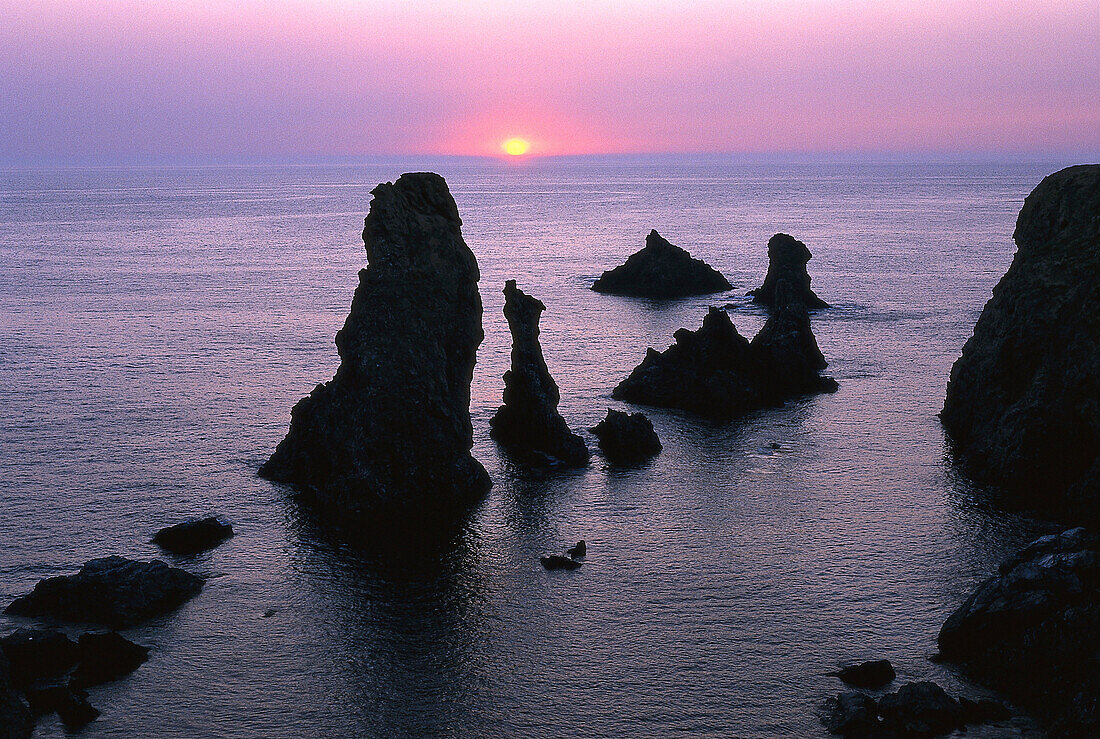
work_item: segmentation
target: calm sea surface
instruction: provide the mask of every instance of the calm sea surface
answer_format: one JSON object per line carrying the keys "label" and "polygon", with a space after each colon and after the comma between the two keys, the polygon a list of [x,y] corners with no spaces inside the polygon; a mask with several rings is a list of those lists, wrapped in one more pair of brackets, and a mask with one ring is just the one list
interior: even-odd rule
{"label": "calm sea surface", "polygon": [[[950,367],[1015,250],[1010,237],[1022,199],[1055,165],[753,165],[694,162],[555,162],[513,166],[465,161],[343,166],[0,170],[0,607],[48,576],[70,573],[94,556],[164,557],[148,540],[159,527],[211,511],[230,518],[238,536],[209,554],[177,562],[210,580],[198,599],[128,635],[154,648],[150,661],[129,678],[91,691],[103,714],[81,736],[301,737],[823,736],[814,705],[843,686],[825,673],[849,659],[888,657],[904,679],[935,679],[953,692],[976,689],[929,660],[941,622],[1002,557],[1040,531],[1037,525],[991,508],[954,468],[937,418]],[[411,555],[355,546],[318,524],[282,489],[255,474],[287,429],[291,405],[338,366],[333,336],[342,324],[366,256],[359,236],[374,184],[429,165],[447,177],[464,220],[464,236],[481,264],[485,332],[473,384],[474,451],[496,483],[459,537],[439,550]],[[609,392],[652,347],[665,349],[677,327],[697,328],[709,305],[725,305],[742,334],[755,334],[765,317],[742,297],[765,276],[767,238],[788,231],[809,245],[814,289],[836,307],[816,315],[812,326],[841,389],[719,426],[673,411],[649,410],[666,449],[651,464],[635,469],[610,468],[598,454],[583,471],[529,471],[508,462],[488,436],[488,420],[500,401],[510,342],[500,293],[507,278],[546,303],[541,340],[570,426],[585,433],[613,406]],[[722,270],[735,287],[727,294],[668,303],[597,295],[586,288],[640,246],[651,227]],[[547,573],[537,559],[584,538],[589,544],[588,562],[575,573]],[[41,737],[64,734],[53,717],[40,724]],[[0,632],[25,623],[0,616]],[[969,736],[1005,736],[1005,727]]]}

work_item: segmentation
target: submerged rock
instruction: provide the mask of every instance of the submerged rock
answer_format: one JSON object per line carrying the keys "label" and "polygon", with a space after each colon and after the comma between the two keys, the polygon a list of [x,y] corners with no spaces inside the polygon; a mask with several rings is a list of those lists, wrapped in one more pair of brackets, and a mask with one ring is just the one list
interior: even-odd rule
{"label": "submerged rock", "polygon": [[33,717],[12,682],[7,658],[0,651],[0,739],[26,739],[31,736],[33,729]]}
{"label": "submerged rock", "polygon": [[471,455],[470,385],[478,347],[482,340],[482,305],[477,285],[480,275],[475,257],[462,239],[458,209],[442,177],[432,173],[403,174],[395,183],[376,186],[363,234],[370,267],[359,272],[360,281],[347,320],[335,339],[342,361],[336,375],[294,406],[289,433],[259,472],[267,478],[295,484],[321,502],[346,512],[364,512],[389,506],[416,512],[416,517],[463,505],[484,494],[491,484],[485,469]]}
{"label": "submerged rock", "polygon": [[114,556],[88,561],[76,575],[53,577],[39,582],[30,594],[17,599],[8,606],[4,613],[23,616],[49,617],[65,621],[99,623],[115,628],[128,628],[156,616],[172,611],[201,591],[204,580],[181,569],[170,567],[162,561],[142,562]]}
{"label": "submerged rock", "polygon": [[780,283],[787,282],[799,300],[810,310],[829,308],[828,304],[817,296],[810,287],[811,281],[806,266],[812,256],[805,244],[784,233],[776,233],[768,242],[769,267],[763,285],[749,293],[753,297],[753,301],[771,308],[775,307],[781,302],[777,294]]}
{"label": "submerged rock", "polygon": [[661,354],[650,348],[644,360],[613,392],[613,398],[654,406],[679,408],[715,419],[730,419],[756,409],[779,404],[792,397],[811,393],[836,391],[835,380],[818,374],[827,365],[812,334],[805,306],[795,298],[793,291],[781,283],[777,291],[783,300],[751,343],[738,333],[727,314],[712,307],[697,332],[681,329],[674,333],[675,344]]}
{"label": "submerged rock", "polygon": [[233,536],[234,532],[231,524],[222,521],[214,516],[201,519],[194,519],[161,529],[153,538],[153,542],[167,551],[180,555],[195,554],[215,547]]}
{"label": "submerged rock", "polygon": [[78,646],[64,633],[55,629],[27,628],[20,628],[0,639],[0,649],[9,661],[12,682],[18,686],[25,686],[40,681],[59,677],[67,673],[78,661]]}
{"label": "submerged rock", "polygon": [[653,230],[647,237],[645,247],[629,257],[624,264],[605,272],[592,286],[592,290],[603,293],[629,296],[665,299],[720,292],[733,289],[727,279],[716,270],[701,260],[692,258],[687,251],[670,243]]}
{"label": "submerged rock", "polygon": [[1001,565],[999,574],[983,582],[945,622],[937,639],[943,659],[964,665],[971,676],[1002,691],[1032,710],[1059,736],[1100,736],[1100,594],[1100,536],[1080,528],[1040,538]]}
{"label": "submerged rock", "polygon": [[618,464],[635,464],[658,454],[662,449],[662,445],[649,419],[642,413],[629,414],[609,408],[606,418],[590,430],[599,440],[599,446],[608,460]]}
{"label": "submerged rock", "polygon": [[577,561],[573,558],[560,555],[550,555],[539,559],[546,570],[574,570],[581,567],[582,563]]}
{"label": "submerged rock", "polygon": [[135,670],[148,659],[150,649],[130,641],[116,632],[90,632],[81,635],[78,642],[79,656],[80,661],[72,677],[72,684],[81,687],[88,687],[120,679]]}
{"label": "submerged rock", "polygon": [[896,674],[889,660],[882,659],[842,667],[836,674],[839,679],[852,686],[872,689],[882,687],[895,679]]}
{"label": "submerged rock", "polygon": [[548,370],[539,341],[539,319],[546,305],[516,288],[516,280],[507,280],[504,290],[505,300],[504,311],[512,336],[511,367],[504,375],[504,401],[491,420],[492,437],[505,446],[523,452],[534,452],[560,461],[571,466],[583,466],[589,461],[589,451],[583,439],[571,431],[557,409],[560,398],[559,389]]}
{"label": "submerged rock", "polygon": [[941,420],[971,472],[981,480],[998,485],[1020,504],[1052,513],[1095,522],[1100,516],[1100,311],[1100,165],[1069,167],[1045,178],[1026,199],[1018,217],[1014,236],[1018,249],[1009,270],[1000,281],[952,369]]}

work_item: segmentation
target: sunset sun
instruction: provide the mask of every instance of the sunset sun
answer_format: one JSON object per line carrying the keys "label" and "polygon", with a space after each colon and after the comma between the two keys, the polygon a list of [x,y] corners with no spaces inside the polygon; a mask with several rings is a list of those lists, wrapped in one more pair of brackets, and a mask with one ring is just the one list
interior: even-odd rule
{"label": "sunset sun", "polygon": [[514,137],[503,141],[502,148],[505,153],[511,156],[520,156],[526,154],[530,149],[530,142],[522,138]]}

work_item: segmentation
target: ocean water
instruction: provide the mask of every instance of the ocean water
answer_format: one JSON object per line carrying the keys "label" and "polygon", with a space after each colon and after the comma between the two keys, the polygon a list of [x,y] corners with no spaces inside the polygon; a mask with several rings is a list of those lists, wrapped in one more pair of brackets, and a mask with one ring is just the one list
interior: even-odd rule
{"label": "ocean water", "polygon": [[[1024,196],[1057,165],[756,164],[708,160],[534,162],[522,165],[457,160],[326,166],[0,170],[0,605],[96,556],[164,557],[148,540],[157,529],[190,516],[218,512],[234,522],[237,537],[206,555],[171,561],[210,578],[202,594],[176,612],[127,633],[153,649],[150,661],[126,679],[90,691],[103,714],[82,737],[300,737],[825,736],[814,708],[843,685],[826,674],[844,660],[887,657],[905,680],[934,679],[956,694],[981,692],[947,667],[928,662],[940,623],[1003,556],[1045,529],[1043,525],[999,510],[956,469],[937,418],[951,365],[1013,253],[1012,228]],[[472,389],[475,449],[496,484],[452,542],[413,553],[360,544],[316,521],[284,488],[260,479],[255,471],[286,432],[291,405],[337,369],[333,336],[342,323],[366,258],[359,235],[373,185],[428,166],[446,175],[464,220],[464,236],[481,264],[485,332]],[[813,329],[841,389],[717,425],[674,411],[647,409],[666,449],[637,469],[610,467],[598,453],[584,471],[529,470],[510,461],[488,436],[488,420],[500,401],[510,345],[501,291],[508,278],[546,303],[541,339],[569,424],[584,435],[613,406],[609,392],[652,347],[664,350],[678,327],[696,328],[709,305],[726,305],[740,332],[751,337],[765,319],[743,296],[765,276],[767,238],[788,231],[810,246],[813,288],[834,307],[814,316]],[[735,287],[730,293],[671,302],[601,296],[586,289],[598,275],[638,249],[651,227],[723,271]],[[588,562],[574,573],[547,573],[537,558],[588,541]],[[1030,734],[1022,716],[1011,725],[970,732],[969,737]],[[39,724],[40,737],[65,734],[52,717]],[[0,631],[26,622],[0,616]]]}

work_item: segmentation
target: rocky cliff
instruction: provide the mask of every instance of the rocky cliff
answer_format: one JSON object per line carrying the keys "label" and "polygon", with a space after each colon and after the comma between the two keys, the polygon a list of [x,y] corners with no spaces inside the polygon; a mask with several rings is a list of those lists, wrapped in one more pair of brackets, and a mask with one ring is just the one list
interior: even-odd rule
{"label": "rocky cliff", "polygon": [[941,420],[974,476],[999,486],[1019,503],[1051,513],[1096,519],[1100,513],[1097,497],[1100,492],[1100,224],[1100,164],[1067,168],[1045,178],[1026,199],[1017,221],[1014,236],[1018,249],[1010,268],[995,289],[952,370]]}
{"label": "rocky cliff", "polygon": [[470,385],[478,347],[482,340],[482,307],[477,285],[480,276],[476,260],[462,238],[458,209],[442,176],[419,172],[376,187],[363,233],[369,266],[361,272],[348,319],[335,338],[342,362],[333,379],[319,386],[293,407],[290,431],[260,472],[270,479],[296,484],[320,502],[358,513],[382,506],[442,507],[474,498],[487,491],[491,483],[485,470],[471,455]]}
{"label": "rocky cliff", "polygon": [[539,340],[539,319],[546,305],[517,288],[515,280],[508,280],[504,288],[505,302],[504,311],[512,336],[511,367],[504,375],[504,403],[491,420],[492,436],[502,444],[531,458],[548,457],[572,466],[582,466],[588,463],[589,452],[583,439],[571,431],[557,409],[560,398],[559,389],[548,370]]}

